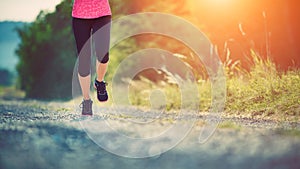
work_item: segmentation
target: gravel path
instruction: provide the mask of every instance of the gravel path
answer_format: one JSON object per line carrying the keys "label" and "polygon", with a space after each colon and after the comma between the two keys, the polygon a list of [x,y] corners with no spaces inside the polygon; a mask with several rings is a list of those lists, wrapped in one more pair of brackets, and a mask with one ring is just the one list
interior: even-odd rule
{"label": "gravel path", "polygon": [[[188,123],[192,119],[197,121],[189,134],[177,145],[169,151],[153,157],[138,159],[126,158],[115,155],[106,151],[95,143],[82,128],[79,122],[83,118],[74,111],[73,103],[61,103],[30,101],[0,101],[0,169],[37,168],[50,169],[75,169],[84,168],[89,169],[100,168],[109,169],[113,168],[132,169],[155,169],[159,168],[168,169],[197,169],[201,168],[208,169],[228,168],[233,169],[245,169],[243,168],[264,169],[272,168],[279,169],[300,169],[300,148],[299,123],[279,123],[269,120],[255,120],[248,118],[243,118],[223,117],[222,120],[223,127],[218,128],[210,139],[206,142],[202,144],[198,143],[198,138],[206,117],[204,114],[194,116],[187,114],[182,120]],[[152,132],[158,131],[163,127],[173,123],[172,116],[177,113],[165,113],[141,111],[132,107],[128,107],[117,109],[112,109],[108,107],[104,107],[100,110],[107,113],[96,114],[91,121],[108,121],[119,127],[115,130],[126,131],[132,136],[137,133],[142,133],[143,136],[152,136]],[[140,123],[144,127],[130,125],[130,120],[138,120],[147,123],[156,120],[155,125],[150,127]],[[119,115],[117,111],[124,112],[129,112],[130,116]],[[111,144],[116,140],[110,140]]]}

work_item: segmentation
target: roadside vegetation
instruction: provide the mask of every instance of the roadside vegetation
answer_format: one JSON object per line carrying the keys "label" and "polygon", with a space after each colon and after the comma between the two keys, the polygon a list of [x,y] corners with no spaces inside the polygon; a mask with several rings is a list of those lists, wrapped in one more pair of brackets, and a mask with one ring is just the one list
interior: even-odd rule
{"label": "roadside vegetation", "polygon": [[[271,59],[262,59],[255,51],[251,51],[253,64],[250,70],[246,70],[241,67],[238,61],[234,62],[228,57],[224,63],[224,69],[226,76],[226,91],[227,93],[224,114],[232,116],[275,120],[282,121],[299,122],[300,112],[300,70],[296,68],[285,71],[279,71],[274,63]],[[151,106],[149,102],[149,96],[154,89],[158,89],[164,92],[167,101],[166,110],[181,109],[181,95],[178,86],[164,83],[158,84],[153,83],[146,79],[143,79],[138,81],[133,81],[129,91],[131,91],[130,98],[131,103],[135,105],[147,107]],[[208,112],[211,106],[211,84],[209,79],[205,80],[198,80],[199,104],[199,112]]]}

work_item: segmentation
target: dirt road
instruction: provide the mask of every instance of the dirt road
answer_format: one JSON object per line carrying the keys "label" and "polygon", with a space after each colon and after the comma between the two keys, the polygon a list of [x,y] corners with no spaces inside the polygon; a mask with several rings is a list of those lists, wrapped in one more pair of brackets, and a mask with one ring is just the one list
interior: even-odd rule
{"label": "dirt road", "polygon": [[[254,121],[250,119],[223,119],[225,124],[230,124],[230,126],[223,125],[223,127],[218,128],[210,139],[203,144],[198,143],[198,138],[201,127],[197,122],[202,120],[202,116],[192,118],[199,118],[191,131],[180,143],[170,150],[161,154],[152,157],[137,159],[127,158],[121,157],[106,151],[95,143],[82,128],[79,122],[81,117],[73,111],[71,106],[66,103],[53,103],[29,101],[1,101],[0,104],[0,169],[27,169],[31,168],[56,169],[93,169],[98,168],[109,169],[113,168],[132,169],[155,169],[159,168],[166,169],[217,169],[221,168],[232,169],[269,169],[296,169],[300,168],[300,137],[295,130],[292,130],[293,126],[299,127],[299,124],[280,124],[270,121]],[[115,116],[94,116],[100,120],[105,120],[109,119],[120,125],[124,130],[128,127],[130,131],[141,130],[137,128],[131,128],[124,123],[119,119],[127,119],[123,116]],[[160,122],[155,125],[159,128],[165,124]],[[147,129],[143,128],[144,131],[152,131],[157,129]],[[104,112],[111,109],[103,107]],[[134,109],[128,108],[128,112]]]}

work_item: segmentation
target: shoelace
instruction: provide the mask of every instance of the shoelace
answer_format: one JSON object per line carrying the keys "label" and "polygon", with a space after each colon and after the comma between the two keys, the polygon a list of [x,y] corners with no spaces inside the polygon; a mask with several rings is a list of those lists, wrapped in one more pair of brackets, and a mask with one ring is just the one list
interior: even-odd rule
{"label": "shoelace", "polygon": [[107,93],[106,89],[107,83],[103,83],[105,84],[97,85],[96,84],[97,91],[99,95],[104,95]]}
{"label": "shoelace", "polygon": [[87,107],[83,104],[87,104],[89,103],[85,103],[83,100],[79,106],[81,109]]}

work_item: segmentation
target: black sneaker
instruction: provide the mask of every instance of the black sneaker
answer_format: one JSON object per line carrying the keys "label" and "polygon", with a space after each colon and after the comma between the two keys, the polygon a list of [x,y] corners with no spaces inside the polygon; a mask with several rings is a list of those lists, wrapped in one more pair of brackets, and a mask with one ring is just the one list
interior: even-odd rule
{"label": "black sneaker", "polygon": [[80,105],[81,109],[82,107],[82,115],[92,115],[93,114],[92,111],[92,105],[93,101],[90,99],[88,100],[83,100],[81,104]]}
{"label": "black sneaker", "polygon": [[104,81],[100,82],[96,80],[95,81],[95,85],[97,92],[97,97],[100,102],[104,102],[108,100],[108,95],[106,89],[106,83]]}

